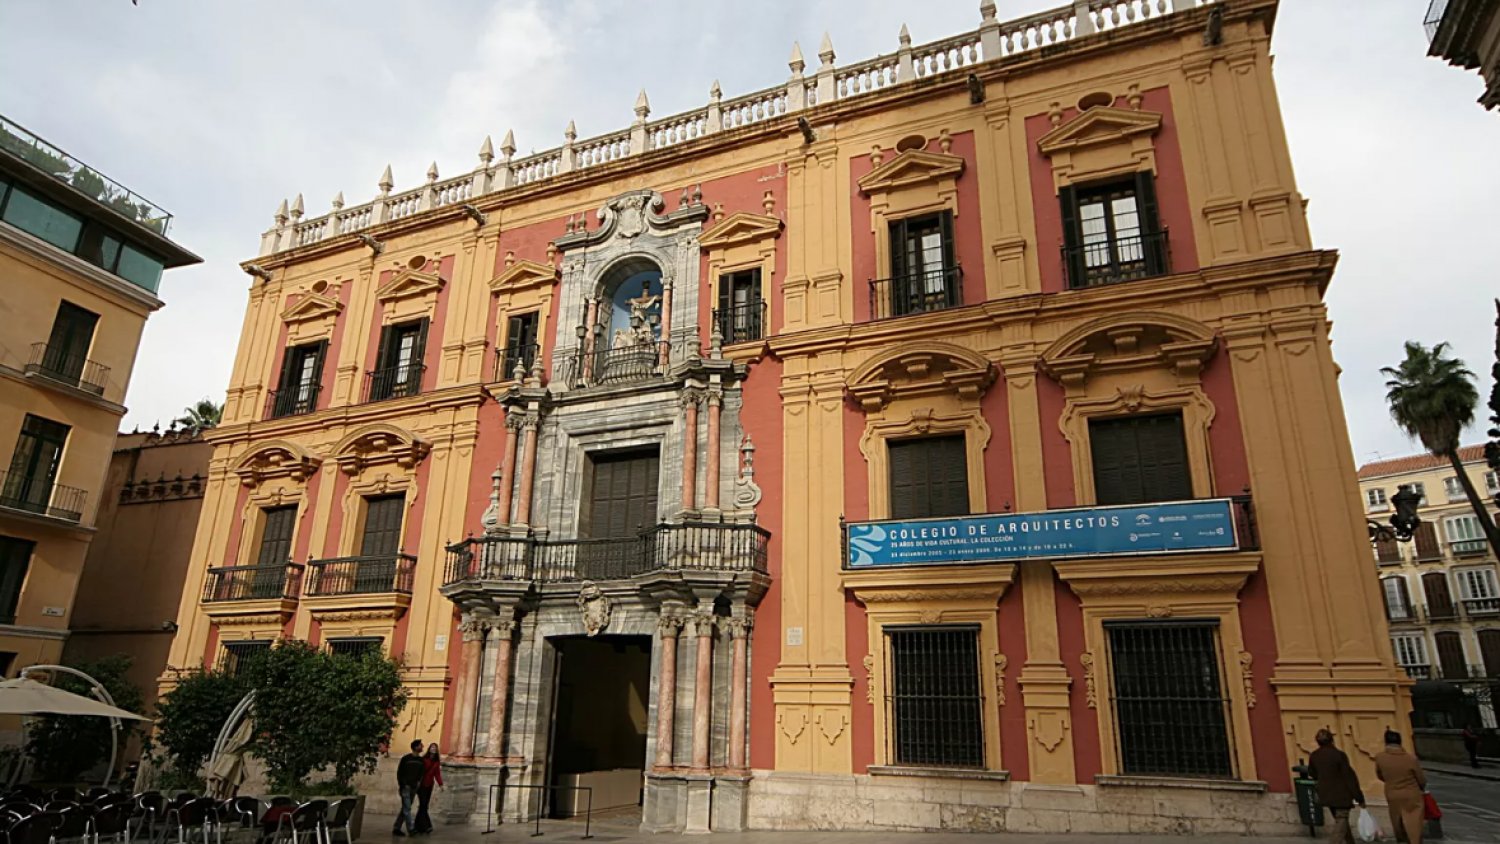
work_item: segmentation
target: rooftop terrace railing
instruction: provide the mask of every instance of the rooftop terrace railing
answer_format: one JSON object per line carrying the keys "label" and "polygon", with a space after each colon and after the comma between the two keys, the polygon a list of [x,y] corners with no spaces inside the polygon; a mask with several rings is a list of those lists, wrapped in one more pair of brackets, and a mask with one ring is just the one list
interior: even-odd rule
{"label": "rooftop terrace railing", "polygon": [[0,115],[0,148],[86,196],[110,208],[128,219],[165,237],[172,218],[168,212],[94,169],[27,129]]}

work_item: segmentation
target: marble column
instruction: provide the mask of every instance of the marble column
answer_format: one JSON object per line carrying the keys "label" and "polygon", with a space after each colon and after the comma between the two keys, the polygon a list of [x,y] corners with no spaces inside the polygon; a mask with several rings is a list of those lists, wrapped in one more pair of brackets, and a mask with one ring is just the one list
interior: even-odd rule
{"label": "marble column", "polygon": [[512,507],[518,440],[521,428],[521,418],[519,414],[507,412],[506,419],[507,438],[503,453],[501,471],[502,476],[497,507],[498,524],[507,525],[512,523]]}
{"label": "marble column", "polygon": [[489,714],[487,755],[493,758],[501,758],[505,756],[504,730],[508,712],[508,685],[513,645],[513,635],[517,622],[513,619],[496,620],[491,626],[491,641],[497,648],[496,670],[491,695],[491,708]]}
{"label": "marble column", "polygon": [[585,383],[592,383],[593,371],[598,332],[596,331],[598,320],[600,302],[598,298],[589,298],[587,302],[585,325],[586,330],[581,342],[581,347],[580,351],[583,357],[582,378]]}
{"label": "marble column", "polygon": [[712,719],[711,704],[712,664],[712,648],[715,620],[711,607],[698,609],[693,618],[697,643],[695,670],[693,720],[692,770],[706,772],[710,766],[710,743]]}
{"label": "marble column", "polygon": [[458,710],[456,735],[457,749],[455,756],[472,757],[474,750],[474,738],[477,701],[477,691],[481,667],[482,642],[487,626],[487,621],[468,615],[460,624],[460,632],[462,636],[462,648],[459,679],[455,700]]}
{"label": "marble column", "polygon": [[723,398],[722,388],[714,388],[707,395],[708,416],[707,425],[707,442],[705,472],[705,495],[704,508],[710,510],[718,510],[720,503],[720,473],[721,417]]}
{"label": "marble column", "polygon": [[667,369],[670,364],[670,356],[671,338],[670,340],[672,297],[673,288],[670,279],[664,279],[661,303],[660,345],[660,356],[659,363],[663,370]]}
{"label": "marble column", "polygon": [[535,470],[540,421],[536,416],[528,412],[519,425],[525,434],[525,442],[520,472],[520,491],[515,524],[530,524],[532,498],[535,476]]}
{"label": "marble column", "polygon": [[683,451],[682,510],[694,512],[697,508],[696,498],[698,404],[699,397],[696,390],[691,389],[684,391],[682,399],[684,410]]}
{"label": "marble column", "polygon": [[659,619],[660,658],[657,700],[657,731],[655,768],[660,771],[670,770],[673,766],[674,727],[676,698],[676,670],[678,635],[683,621],[675,615],[663,614]]}
{"label": "marble column", "polygon": [[733,770],[744,770],[746,766],[747,694],[747,639],[750,628],[749,618],[731,618],[729,624],[732,636],[728,767]]}

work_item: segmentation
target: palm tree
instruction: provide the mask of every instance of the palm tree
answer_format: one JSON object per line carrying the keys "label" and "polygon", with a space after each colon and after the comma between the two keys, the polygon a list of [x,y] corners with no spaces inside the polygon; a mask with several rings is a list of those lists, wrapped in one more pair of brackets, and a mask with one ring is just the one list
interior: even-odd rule
{"label": "palm tree", "polygon": [[1463,430],[1474,420],[1479,398],[1474,375],[1461,360],[1447,356],[1449,344],[1440,343],[1430,348],[1409,340],[1405,345],[1406,357],[1397,368],[1383,367],[1381,371],[1387,378],[1387,400],[1392,418],[1408,435],[1419,440],[1432,456],[1446,459],[1451,465],[1495,553],[1500,556],[1500,536],[1483,501],[1468,475],[1459,456],[1460,438]]}
{"label": "palm tree", "polygon": [[193,433],[198,433],[206,429],[216,427],[222,419],[223,404],[216,403],[206,397],[184,409],[185,414],[174,420],[174,424],[180,424]]}

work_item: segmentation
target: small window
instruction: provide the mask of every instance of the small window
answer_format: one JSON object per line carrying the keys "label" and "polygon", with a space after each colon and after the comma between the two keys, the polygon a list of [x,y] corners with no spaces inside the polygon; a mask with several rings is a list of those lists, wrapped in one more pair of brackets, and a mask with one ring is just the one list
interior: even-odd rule
{"label": "small window", "polygon": [[284,354],[281,374],[272,404],[272,418],[310,413],[316,410],[318,398],[321,389],[322,373],[328,345],[327,340],[288,348]]}
{"label": "small window", "polygon": [[415,395],[420,392],[423,373],[428,320],[424,319],[387,326],[382,330],[376,368],[370,375],[369,400],[374,401]]}
{"label": "small window", "polygon": [[56,207],[39,197],[16,185],[11,192],[4,210],[4,220],[22,230],[68,252],[73,252],[78,244],[83,225],[82,218]]}
{"label": "small window", "polygon": [[1491,494],[1500,493],[1500,474],[1495,471],[1488,471],[1484,474],[1486,491]]}
{"label": "small window", "polygon": [[1482,527],[1477,517],[1471,514],[1464,514],[1446,518],[1443,523],[1445,536],[1453,553],[1459,556],[1482,554],[1488,550],[1488,543]]}
{"label": "small window", "polygon": [[1366,496],[1367,510],[1372,512],[1383,510],[1387,507],[1387,496],[1384,488],[1371,488],[1366,491]]}
{"label": "small window", "polygon": [[248,661],[259,655],[269,652],[272,643],[267,640],[242,640],[223,643],[222,666],[225,671],[232,675],[236,674],[245,667]]}
{"label": "small window", "polygon": [[1414,616],[1411,606],[1406,580],[1398,575],[1382,579],[1383,593],[1388,620],[1395,621],[1411,620]]}
{"label": "small window", "polygon": [[978,657],[978,627],[950,625],[918,628],[885,627],[889,658],[887,711],[889,722],[890,759],[896,765],[978,767],[985,766],[983,714],[984,703]]}
{"label": "small window", "polygon": [[29,540],[5,536],[0,536],[0,623],[13,625],[28,571],[35,543]]}
{"label": "small window", "polygon": [[1096,503],[1100,505],[1119,505],[1192,499],[1193,493],[1181,412],[1167,414],[1141,415],[1090,420],[1089,428]]}
{"label": "small window", "polygon": [[347,638],[333,638],[326,641],[329,652],[336,656],[344,656],[354,658],[361,658],[367,654],[374,653],[380,653],[384,640],[380,637],[351,637]]}
{"label": "small window", "polygon": [[872,282],[872,319],[879,319],[952,308],[962,303],[961,278],[954,251],[952,212],[945,212],[895,220],[889,223],[891,278]]}
{"label": "small window", "polygon": [[164,267],[163,261],[127,243],[121,251],[116,272],[120,276],[153,294],[157,292]]}
{"label": "small window", "polygon": [[1457,616],[1446,573],[1439,571],[1422,574],[1423,590],[1426,597],[1429,620],[1451,619]]}
{"label": "small window", "polygon": [[1466,679],[1468,675],[1466,657],[1460,634],[1452,631],[1442,631],[1434,635],[1437,656],[1442,678],[1452,680]]}
{"label": "small window", "polygon": [[1424,506],[1428,505],[1428,501],[1424,482],[1414,482],[1409,485],[1414,493],[1419,496],[1418,506]]}
{"label": "small window", "polygon": [[1168,272],[1166,232],[1159,227],[1153,173],[1141,172],[1128,179],[1091,186],[1064,186],[1059,193],[1063,213],[1064,253],[1070,288],[1082,288],[1160,275]]}
{"label": "small window", "polygon": [[539,323],[539,312],[530,312],[510,316],[507,322],[507,328],[503,354],[497,380],[514,380],[518,366],[524,374],[530,372],[540,352],[540,346],[538,341]]}
{"label": "small window", "polygon": [[290,563],[297,510],[296,504],[263,509],[263,526],[257,562],[261,566],[282,567]]}
{"label": "small window", "polygon": [[1113,706],[1117,727],[1121,773],[1128,775],[1224,777],[1233,776],[1227,723],[1228,701],[1221,678],[1216,622],[1172,622],[1105,622],[1113,684]]}
{"label": "small window", "polygon": [[890,517],[896,519],[911,519],[966,515],[970,513],[966,438],[964,434],[939,436],[888,441],[889,465]]}
{"label": "small window", "polygon": [[718,309],[715,314],[716,324],[725,345],[758,340],[765,336],[764,323],[766,309],[761,292],[761,269],[755,268],[724,274],[719,277]]}
{"label": "small window", "polygon": [[1392,641],[1397,663],[1402,666],[1424,666],[1429,664],[1427,657],[1424,637],[1420,634],[1404,634],[1392,636]]}
{"label": "small window", "polygon": [[1445,494],[1448,501],[1462,501],[1466,499],[1466,494],[1459,479],[1455,476],[1444,479]]}

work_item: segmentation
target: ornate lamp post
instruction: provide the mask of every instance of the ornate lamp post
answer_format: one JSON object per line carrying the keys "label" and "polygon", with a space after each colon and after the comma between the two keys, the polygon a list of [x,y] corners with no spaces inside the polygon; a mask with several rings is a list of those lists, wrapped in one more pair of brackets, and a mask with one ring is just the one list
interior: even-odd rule
{"label": "ornate lamp post", "polygon": [[1407,484],[1402,484],[1390,499],[1394,512],[1386,524],[1367,518],[1367,527],[1371,542],[1390,541],[1410,542],[1422,520],[1416,511],[1422,497]]}

